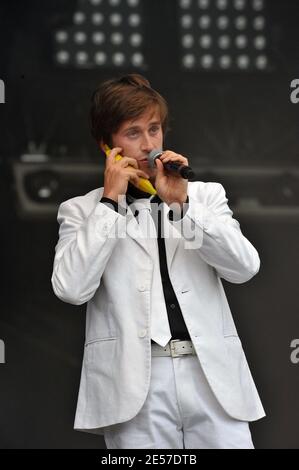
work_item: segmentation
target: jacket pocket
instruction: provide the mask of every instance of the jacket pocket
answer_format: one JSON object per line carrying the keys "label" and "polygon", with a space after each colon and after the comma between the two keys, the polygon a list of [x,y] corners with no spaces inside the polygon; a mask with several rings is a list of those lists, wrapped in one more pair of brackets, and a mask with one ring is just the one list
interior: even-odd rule
{"label": "jacket pocket", "polygon": [[106,360],[112,359],[106,355],[109,350],[110,346],[108,345],[114,344],[118,337],[104,337],[102,338],[96,338],[89,341],[85,343],[84,357],[84,361],[86,365],[90,365],[97,361]]}
{"label": "jacket pocket", "polygon": [[228,355],[230,362],[235,364],[236,366],[238,363],[237,369],[239,370],[241,364],[245,358],[240,338],[236,335],[230,335],[224,337],[225,344]]}
{"label": "jacket pocket", "polygon": [[90,340],[86,342],[85,343],[85,347],[87,347],[91,344],[102,341],[106,341],[118,339],[118,337],[114,336],[113,337],[109,337],[97,338]]}

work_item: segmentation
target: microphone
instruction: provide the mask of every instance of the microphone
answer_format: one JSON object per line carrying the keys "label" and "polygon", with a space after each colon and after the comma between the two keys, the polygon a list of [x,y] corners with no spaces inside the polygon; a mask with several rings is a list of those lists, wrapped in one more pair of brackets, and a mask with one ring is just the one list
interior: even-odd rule
{"label": "microphone", "polygon": [[[195,174],[191,167],[180,163],[178,162],[168,162],[164,163],[162,162],[165,169],[171,171],[178,173],[181,177],[185,179],[192,180],[195,178]],[[148,160],[149,166],[154,169],[156,165],[155,160],[161,156],[163,152],[162,150],[158,149],[153,149],[148,155]]]}

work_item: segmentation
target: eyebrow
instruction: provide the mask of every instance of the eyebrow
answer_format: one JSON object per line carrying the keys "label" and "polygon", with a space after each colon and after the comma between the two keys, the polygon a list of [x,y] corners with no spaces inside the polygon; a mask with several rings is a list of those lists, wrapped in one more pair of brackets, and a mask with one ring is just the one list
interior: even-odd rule
{"label": "eyebrow", "polygon": [[[140,129],[140,126],[134,125],[136,126],[131,126],[125,129],[124,132],[126,132],[130,130]],[[152,121],[154,122],[150,122],[149,125],[149,126],[156,125],[161,125],[161,122],[159,121]]]}

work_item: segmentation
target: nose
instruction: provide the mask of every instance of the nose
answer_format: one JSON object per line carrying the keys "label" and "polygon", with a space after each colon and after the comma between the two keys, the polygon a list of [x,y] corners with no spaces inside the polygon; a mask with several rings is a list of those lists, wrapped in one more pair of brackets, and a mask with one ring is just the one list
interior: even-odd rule
{"label": "nose", "polygon": [[154,146],[152,142],[152,138],[151,137],[148,133],[144,133],[142,138],[141,151],[149,153],[152,149],[153,151]]}

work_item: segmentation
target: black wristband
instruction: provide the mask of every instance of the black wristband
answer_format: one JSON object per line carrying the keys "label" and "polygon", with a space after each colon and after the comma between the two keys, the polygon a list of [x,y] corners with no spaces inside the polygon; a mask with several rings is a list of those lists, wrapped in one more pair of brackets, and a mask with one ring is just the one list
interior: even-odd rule
{"label": "black wristband", "polygon": [[118,203],[116,201],[106,197],[102,197],[100,201],[102,203],[106,203],[106,205],[108,205],[112,208],[117,212],[119,212],[118,207]]}

